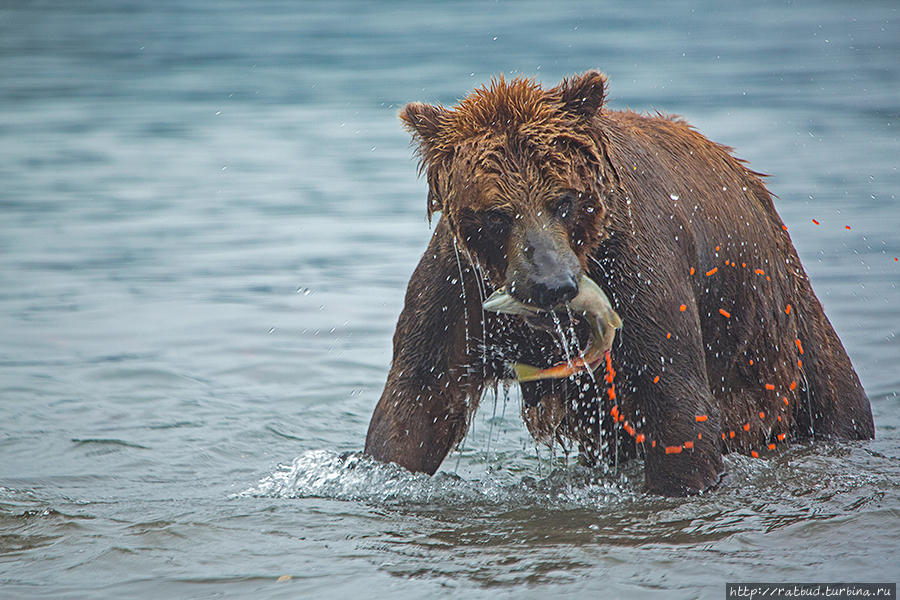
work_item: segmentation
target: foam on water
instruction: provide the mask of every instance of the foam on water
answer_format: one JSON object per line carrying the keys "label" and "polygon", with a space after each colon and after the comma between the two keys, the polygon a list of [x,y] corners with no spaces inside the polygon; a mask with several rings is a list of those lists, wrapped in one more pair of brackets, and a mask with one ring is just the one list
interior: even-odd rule
{"label": "foam on water", "polygon": [[382,505],[440,505],[446,507],[464,507],[469,506],[519,508],[526,506],[552,508],[597,507],[634,499],[642,495],[627,478],[599,478],[592,472],[583,468],[557,469],[545,478],[522,477],[502,472],[487,472],[481,478],[467,479],[453,473],[439,473],[433,477],[425,474],[415,474],[395,464],[381,463],[359,453],[338,454],[328,450],[313,450],[302,453],[289,464],[283,464],[256,484],[236,496],[257,496],[279,498],[317,497]]}

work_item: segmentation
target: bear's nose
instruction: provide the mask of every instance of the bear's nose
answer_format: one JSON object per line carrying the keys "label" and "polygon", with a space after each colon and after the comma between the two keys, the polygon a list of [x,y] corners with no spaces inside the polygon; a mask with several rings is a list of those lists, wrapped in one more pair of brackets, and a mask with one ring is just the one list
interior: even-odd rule
{"label": "bear's nose", "polygon": [[573,275],[569,274],[565,274],[550,280],[538,281],[533,283],[531,291],[531,303],[539,307],[546,308],[552,308],[571,300],[578,294],[578,287],[577,282]]}

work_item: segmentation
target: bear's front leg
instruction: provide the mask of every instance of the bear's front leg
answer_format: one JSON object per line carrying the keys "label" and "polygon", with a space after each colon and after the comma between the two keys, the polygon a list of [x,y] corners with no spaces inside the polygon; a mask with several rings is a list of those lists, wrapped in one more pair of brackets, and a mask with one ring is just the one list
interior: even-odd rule
{"label": "bear's front leg", "polygon": [[482,335],[480,300],[474,269],[455,249],[449,228],[442,217],[425,253],[410,280],[403,309],[397,324],[393,342],[393,359],[385,387],[369,424],[364,453],[384,462],[394,462],[412,471],[433,474],[449,452],[466,434],[470,412],[476,407],[483,388],[484,365],[476,347]]}
{"label": "bear's front leg", "polygon": [[[619,395],[618,420],[626,435],[632,435],[645,455],[645,480],[649,492],[670,496],[682,496],[700,493],[719,483],[724,471],[719,438],[721,431],[719,410],[709,388],[699,318],[695,305],[659,305],[642,307],[641,296],[637,295],[631,302],[616,307],[623,316],[624,326],[612,353],[619,370],[615,382]],[[671,319],[659,313],[668,311],[676,316]]]}
{"label": "bear's front leg", "polygon": [[719,415],[711,406],[710,394],[702,389],[702,382],[696,379],[674,376],[667,384],[647,382],[659,388],[653,392],[636,394],[634,405],[644,407],[641,411],[645,416],[645,480],[649,492],[670,496],[686,496],[700,493],[718,484],[724,471],[719,439]]}

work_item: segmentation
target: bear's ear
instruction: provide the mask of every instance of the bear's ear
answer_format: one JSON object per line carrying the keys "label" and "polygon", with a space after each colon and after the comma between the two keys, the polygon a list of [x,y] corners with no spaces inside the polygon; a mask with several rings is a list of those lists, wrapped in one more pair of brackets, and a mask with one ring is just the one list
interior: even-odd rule
{"label": "bear's ear", "polygon": [[550,98],[560,103],[565,111],[590,118],[594,116],[601,108],[606,98],[606,76],[597,71],[589,71],[583,74],[564,80],[556,87],[547,91]]}
{"label": "bear's ear", "polygon": [[406,105],[399,113],[399,117],[413,136],[414,140],[418,143],[421,154],[425,161],[430,163],[433,159],[438,142],[438,137],[442,127],[444,119],[450,112],[442,107],[418,102],[414,102]]}

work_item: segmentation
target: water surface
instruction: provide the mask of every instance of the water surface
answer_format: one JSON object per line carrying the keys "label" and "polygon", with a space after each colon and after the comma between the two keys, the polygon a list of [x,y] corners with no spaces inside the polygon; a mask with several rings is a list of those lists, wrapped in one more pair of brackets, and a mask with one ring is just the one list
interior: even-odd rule
{"label": "water surface", "polygon": [[[894,3],[749,4],[730,14],[711,1],[692,10],[666,1],[637,5],[454,2],[426,8],[414,3],[266,3],[104,0],[96,2],[6,2],[0,9],[0,498],[0,596],[13,598],[330,597],[457,595],[467,597],[722,597],[725,581],[896,581],[900,576],[900,402],[899,200],[900,28]],[[639,464],[597,481],[532,444],[520,421],[517,391],[486,397],[468,439],[432,479],[359,458],[367,424],[389,367],[391,337],[409,276],[429,238],[423,183],[395,112],[408,100],[451,103],[495,73],[532,75],[545,84],[595,66],[609,74],[611,107],[677,112],[765,173],[808,272],[872,399],[878,438],[869,443],[795,445],[773,460],[728,457],[729,480],[722,490],[697,499],[665,499],[643,494]]]}

